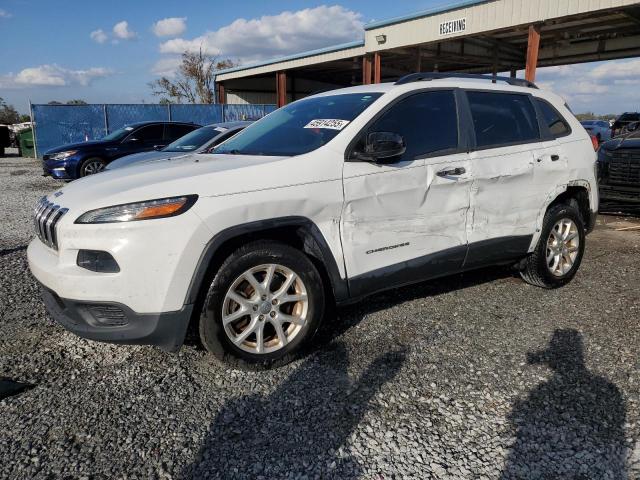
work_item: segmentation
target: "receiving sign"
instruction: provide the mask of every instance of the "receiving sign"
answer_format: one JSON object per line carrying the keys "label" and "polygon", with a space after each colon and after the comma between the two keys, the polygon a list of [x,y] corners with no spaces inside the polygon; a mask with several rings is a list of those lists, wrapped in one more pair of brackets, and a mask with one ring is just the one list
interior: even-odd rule
{"label": "receiving sign", "polygon": [[325,129],[342,130],[349,122],[348,120],[334,119],[314,119],[309,122],[304,128],[318,128]]}
{"label": "receiving sign", "polygon": [[441,36],[454,34],[466,31],[466,18],[462,18],[460,19],[443,22],[439,24],[439,33]]}

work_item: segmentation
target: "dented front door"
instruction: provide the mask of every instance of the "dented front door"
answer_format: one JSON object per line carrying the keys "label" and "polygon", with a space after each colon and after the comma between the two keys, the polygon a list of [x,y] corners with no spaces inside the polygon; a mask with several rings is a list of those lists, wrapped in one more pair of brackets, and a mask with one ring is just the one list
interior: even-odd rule
{"label": "dented front door", "polygon": [[341,223],[342,242],[352,295],[358,295],[394,285],[409,283],[422,279],[458,271],[462,265],[466,252],[466,222],[469,205],[470,171],[468,153],[455,154],[405,162],[395,165],[379,165],[361,162],[346,162],[344,170],[344,193],[345,199]]}

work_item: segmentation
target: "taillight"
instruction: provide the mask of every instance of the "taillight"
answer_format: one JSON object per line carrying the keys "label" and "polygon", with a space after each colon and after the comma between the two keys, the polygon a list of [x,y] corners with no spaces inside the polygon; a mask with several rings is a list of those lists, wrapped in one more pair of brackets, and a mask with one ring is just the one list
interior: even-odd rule
{"label": "taillight", "polygon": [[598,138],[594,135],[590,135],[591,141],[595,152],[596,151],[597,151],[599,147],[599,143]]}

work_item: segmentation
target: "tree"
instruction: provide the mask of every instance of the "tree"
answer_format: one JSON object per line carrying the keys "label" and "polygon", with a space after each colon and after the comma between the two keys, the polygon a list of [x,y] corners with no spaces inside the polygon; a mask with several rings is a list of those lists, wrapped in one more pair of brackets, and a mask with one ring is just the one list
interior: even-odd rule
{"label": "tree", "polygon": [[8,105],[1,96],[0,98],[0,124],[6,124],[10,125],[12,124],[19,123],[20,119],[20,115],[16,110],[13,105]]}
{"label": "tree", "polygon": [[68,105],[87,105],[87,102],[81,99],[71,99],[73,100],[69,100],[65,103]]}
{"label": "tree", "polygon": [[182,59],[175,78],[171,79],[165,76],[159,79],[149,83],[153,95],[161,97],[160,103],[197,103],[208,104],[215,103],[214,76],[216,71],[232,67],[237,64],[229,59],[220,60],[204,53],[201,49],[197,52],[186,52],[182,54]]}

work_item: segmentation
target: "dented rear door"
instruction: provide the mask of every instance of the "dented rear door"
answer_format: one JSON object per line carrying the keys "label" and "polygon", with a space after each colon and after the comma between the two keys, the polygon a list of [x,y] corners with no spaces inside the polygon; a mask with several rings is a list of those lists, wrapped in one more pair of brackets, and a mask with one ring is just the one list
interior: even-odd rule
{"label": "dented rear door", "polygon": [[470,246],[464,268],[473,268],[520,257],[527,253],[536,225],[537,217],[544,199],[544,188],[536,174],[536,162],[534,152],[541,146],[540,131],[535,110],[529,95],[509,92],[467,91],[476,144],[470,156],[473,179],[471,190],[467,237]]}

